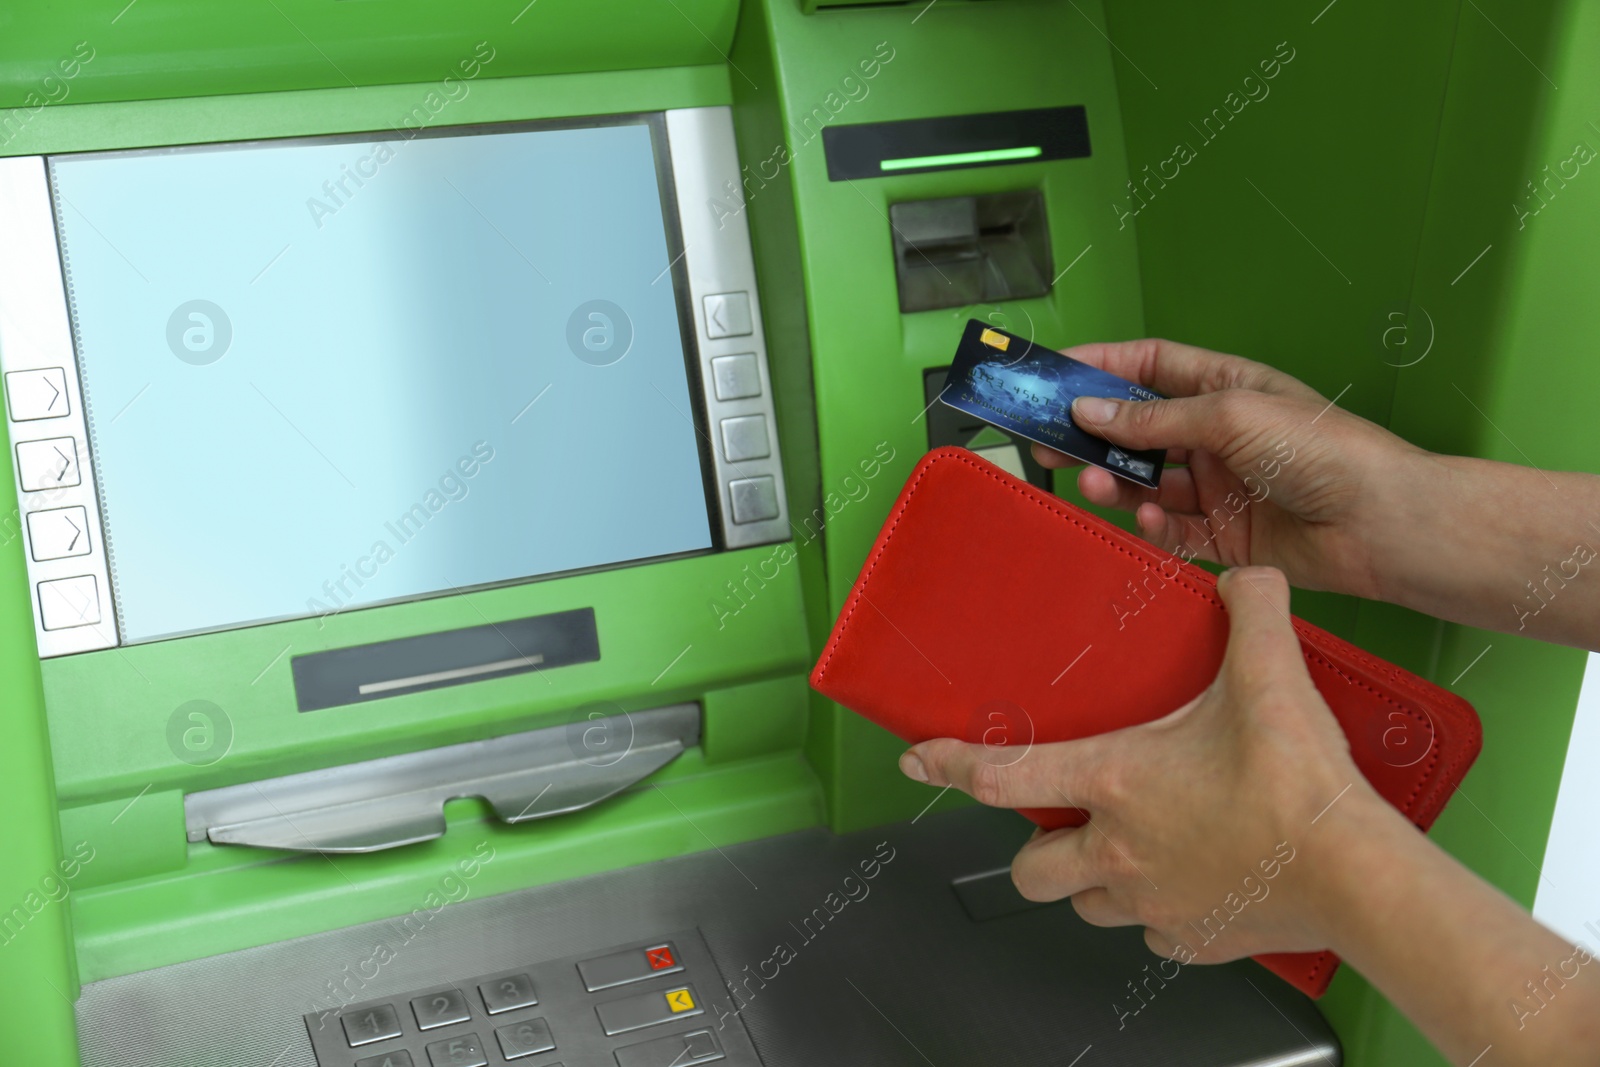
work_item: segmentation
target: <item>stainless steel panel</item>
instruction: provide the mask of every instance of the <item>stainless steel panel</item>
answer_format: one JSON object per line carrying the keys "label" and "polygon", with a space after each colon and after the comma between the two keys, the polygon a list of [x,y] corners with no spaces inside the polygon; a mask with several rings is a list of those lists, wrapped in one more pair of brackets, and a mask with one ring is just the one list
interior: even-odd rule
{"label": "stainless steel panel", "polygon": [[[1033,827],[1013,813],[971,807],[837,837],[821,829],[739,844],[632,868],[449,905],[414,933],[390,919],[87,984],[77,1005],[83,1067],[168,1067],[185,1062],[218,1067],[315,1067],[302,1013],[366,999],[402,996],[452,978],[526,970],[531,960],[592,956],[618,944],[649,945],[698,925],[728,987],[709,988],[694,959],[686,961],[709,1010],[684,1032],[742,1021],[767,1067],[834,1065],[1063,1067],[1082,1054],[1078,1067],[1287,1067],[1341,1064],[1338,1042],[1312,1002],[1252,962],[1187,967],[1163,984],[1149,979],[1159,961],[1145,949],[1140,930],[1091,928],[1065,903],[972,922],[950,887],[956,877],[1003,868]],[[384,967],[351,975],[379,944],[400,948]],[[1149,981],[1142,1008],[1129,989]]]}
{"label": "stainless steel panel", "polygon": [[[109,556],[105,549],[99,497],[91,463],[89,442],[44,158],[36,157],[0,158],[0,364],[8,397],[5,414],[17,472],[18,522],[31,544],[34,526],[23,517],[49,510],[81,507],[87,519],[89,551],[58,555],[28,552],[27,568],[33,596],[37,643],[42,658],[117,646],[118,638]],[[49,628],[44,615],[54,593],[90,594],[95,602],[73,606],[70,619],[53,610]]]}
{"label": "stainless steel panel", "polygon": [[[742,460],[729,456],[716,429],[724,418],[762,414],[770,427],[776,422],[748,224],[740,191],[743,176],[737,156],[730,107],[668,110],[665,115],[684,251],[683,258],[698,345],[705,408],[709,416],[709,444],[713,453],[724,543],[734,549],[790,539],[781,460],[775,437],[769,456]],[[775,508],[762,519],[736,523],[728,491],[729,482],[770,477]],[[717,389],[719,369],[727,380],[730,364],[716,362],[726,356],[753,356],[758,387],[755,391]],[[736,372],[743,377],[750,369],[745,364]]]}

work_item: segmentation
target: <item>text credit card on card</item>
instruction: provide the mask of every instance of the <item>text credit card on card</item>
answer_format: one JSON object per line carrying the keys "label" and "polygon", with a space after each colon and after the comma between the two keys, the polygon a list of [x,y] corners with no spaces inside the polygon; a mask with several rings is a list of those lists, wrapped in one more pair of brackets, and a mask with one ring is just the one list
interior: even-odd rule
{"label": "text credit card on card", "polygon": [[1153,391],[972,318],[966,326],[939,399],[947,405],[1143,486],[1156,487],[1164,461],[1164,450],[1125,451],[1076,427],[1070,416],[1071,403],[1081,395],[1127,401],[1143,401],[1163,398]]}

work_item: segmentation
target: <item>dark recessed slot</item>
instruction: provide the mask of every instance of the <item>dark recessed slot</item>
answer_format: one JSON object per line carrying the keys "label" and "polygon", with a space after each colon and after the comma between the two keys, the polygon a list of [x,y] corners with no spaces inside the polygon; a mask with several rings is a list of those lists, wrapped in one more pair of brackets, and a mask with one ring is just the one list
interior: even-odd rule
{"label": "dark recessed slot", "polygon": [[1042,193],[1039,189],[898,203],[889,207],[901,312],[924,311],[1040,296],[1049,291],[1052,273],[1048,222]]}
{"label": "dark recessed slot", "polygon": [[593,608],[578,609],[313,653],[292,658],[291,665],[299,711],[311,711],[598,660],[601,653]]}
{"label": "dark recessed slot", "polygon": [[1033,458],[1030,442],[939,401],[950,367],[927,368],[924,373],[925,423],[929,450],[952,445],[963,447],[1037,486],[1048,490],[1052,488],[1051,473]]}
{"label": "dark recessed slot", "polygon": [[830,181],[867,179],[966,168],[1015,165],[1087,157],[1091,154],[1086,112],[1082,105],[936,117],[873,123],[826,126],[821,132]]}

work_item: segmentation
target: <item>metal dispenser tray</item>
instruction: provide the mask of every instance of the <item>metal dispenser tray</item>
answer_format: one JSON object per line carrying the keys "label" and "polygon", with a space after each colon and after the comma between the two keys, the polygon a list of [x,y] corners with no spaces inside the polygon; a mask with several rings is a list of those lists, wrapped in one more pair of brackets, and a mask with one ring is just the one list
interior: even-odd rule
{"label": "metal dispenser tray", "polygon": [[370,852],[437,838],[446,832],[443,804],[452,798],[483,797],[502,821],[513,824],[587,808],[643,779],[700,741],[700,708],[690,703],[582,720],[573,723],[205,791],[185,796],[187,840],[325,853]]}

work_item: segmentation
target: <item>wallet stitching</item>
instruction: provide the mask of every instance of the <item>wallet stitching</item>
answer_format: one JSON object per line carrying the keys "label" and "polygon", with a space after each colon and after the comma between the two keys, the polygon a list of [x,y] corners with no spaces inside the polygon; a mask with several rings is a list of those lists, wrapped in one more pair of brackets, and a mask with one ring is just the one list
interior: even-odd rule
{"label": "wallet stitching", "polygon": [[[1059,510],[1049,502],[1029,494],[958,452],[947,452],[927,463],[906,489],[889,527],[883,534],[870,559],[846,611],[816,673],[817,681],[822,679],[865,593],[865,588],[925,477],[943,460],[957,460],[976,473],[986,476],[1008,490],[1136,561],[1149,566],[1149,559],[1095,528],[1084,523],[1071,513]],[[1357,686],[1419,723],[1436,726],[1427,715],[1421,715],[1361,679],[1350,678],[1318,648],[1309,645],[1309,650],[1318,662],[1349,684]],[[1438,749],[1434,746],[1425,769],[1400,809],[1408,817],[1414,815],[1417,802],[1422,793],[1435,784],[1439,761]],[[1218,598],[1176,576],[1170,581],[1215,607],[1225,608]],[[1370,669],[1378,669],[1375,662],[1352,656]]]}

